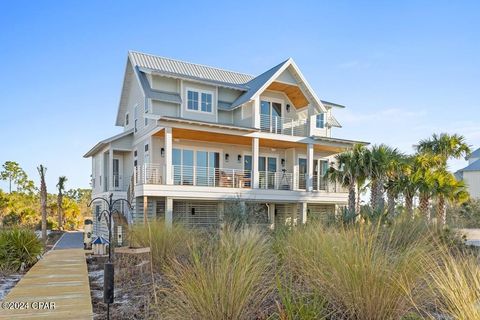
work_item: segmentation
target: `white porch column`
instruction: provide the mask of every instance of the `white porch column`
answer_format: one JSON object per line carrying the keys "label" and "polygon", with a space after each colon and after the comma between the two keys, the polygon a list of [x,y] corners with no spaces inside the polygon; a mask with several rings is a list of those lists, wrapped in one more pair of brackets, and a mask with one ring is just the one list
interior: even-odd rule
{"label": "white porch column", "polygon": [[269,215],[270,229],[274,230],[275,228],[275,204],[273,203],[269,203],[271,204],[268,204],[269,211],[268,213]]}
{"label": "white porch column", "polygon": [[259,138],[252,138],[252,173],[251,171],[252,187],[255,188],[259,189]]}
{"label": "white porch column", "polygon": [[173,183],[172,164],[172,151],[173,147],[172,138],[172,128],[167,126],[164,130],[164,145],[165,153],[164,151],[165,163],[165,171],[164,169],[165,175],[165,184],[170,185],[174,184]]}
{"label": "white porch column", "polygon": [[307,147],[307,171],[306,186],[306,190],[308,191],[312,191],[313,187],[313,165],[314,149],[313,144],[308,144]]}
{"label": "white porch column", "polygon": [[165,200],[165,223],[167,227],[171,227],[173,223],[173,199],[170,197],[166,197]]}
{"label": "white porch column", "polygon": [[301,205],[301,218],[302,224],[305,224],[307,221],[307,202],[303,202],[299,205]]}
{"label": "white porch column", "polygon": [[147,196],[143,196],[143,224],[146,225],[148,220],[148,198]]}
{"label": "white porch column", "polygon": [[113,190],[114,185],[113,168],[113,149],[110,143],[109,154],[109,167],[108,180],[106,183],[108,184],[109,188],[106,189],[108,190]]}
{"label": "white porch column", "polygon": [[257,97],[253,100],[253,114],[253,127],[259,129],[261,125],[260,106],[260,99],[261,98]]}

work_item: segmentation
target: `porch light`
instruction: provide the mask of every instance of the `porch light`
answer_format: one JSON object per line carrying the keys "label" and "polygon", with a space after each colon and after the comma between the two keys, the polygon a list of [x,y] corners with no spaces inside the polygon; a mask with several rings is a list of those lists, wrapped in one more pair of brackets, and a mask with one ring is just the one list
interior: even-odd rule
{"label": "porch light", "polygon": [[242,158],[242,155],[239,154],[237,157],[238,162],[240,163]]}
{"label": "porch light", "polygon": [[228,162],[229,160],[229,155],[227,152],[225,155],[225,161]]}
{"label": "porch light", "polygon": [[286,111],[289,112],[290,112],[290,104],[286,104]]}
{"label": "porch light", "polygon": [[160,151],[161,155],[161,157],[164,157],[165,151],[166,150],[162,147]]}
{"label": "porch light", "polygon": [[285,167],[285,159],[281,159],[281,163],[282,167]]}

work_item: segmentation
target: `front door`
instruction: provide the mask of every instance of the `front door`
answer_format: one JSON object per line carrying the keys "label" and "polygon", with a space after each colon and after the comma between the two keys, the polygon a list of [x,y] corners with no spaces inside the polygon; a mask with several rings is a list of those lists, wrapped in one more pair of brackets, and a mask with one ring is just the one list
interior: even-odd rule
{"label": "front door", "polygon": [[114,158],[113,161],[113,183],[115,188],[119,188],[120,184],[120,178],[119,174],[120,168],[120,163],[119,159]]}

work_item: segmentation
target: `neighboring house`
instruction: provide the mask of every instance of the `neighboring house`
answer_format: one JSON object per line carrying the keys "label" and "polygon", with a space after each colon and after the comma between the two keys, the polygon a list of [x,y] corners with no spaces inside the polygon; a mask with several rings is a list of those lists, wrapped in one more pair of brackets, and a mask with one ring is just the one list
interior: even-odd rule
{"label": "neighboring house", "polygon": [[[359,142],[331,137],[332,127],[341,127],[333,114],[334,110],[343,106],[320,100],[308,83],[293,60],[289,59],[255,77],[245,74],[160,57],[137,52],[129,52],[115,125],[124,127],[124,132],[100,142],[84,155],[92,158],[92,179],[93,197],[113,194],[114,198],[128,198],[134,206],[132,211],[120,207],[129,223],[141,222],[156,217],[164,218],[167,224],[178,222],[195,225],[214,225],[221,221],[225,206],[233,201],[239,203],[241,208],[255,203],[264,214],[266,224],[305,222],[308,214],[312,216],[333,212],[348,201],[346,190],[337,184],[325,180],[324,175],[335,155]],[[97,224],[95,234],[105,234],[105,224]],[[99,200],[94,204],[96,214],[103,210],[103,204]]]}
{"label": "neighboring house", "polygon": [[465,159],[468,160],[468,164],[464,169],[458,170],[455,174],[458,180],[463,180],[467,186],[469,192],[471,197],[474,198],[480,199],[480,148],[473,152],[470,156]]}

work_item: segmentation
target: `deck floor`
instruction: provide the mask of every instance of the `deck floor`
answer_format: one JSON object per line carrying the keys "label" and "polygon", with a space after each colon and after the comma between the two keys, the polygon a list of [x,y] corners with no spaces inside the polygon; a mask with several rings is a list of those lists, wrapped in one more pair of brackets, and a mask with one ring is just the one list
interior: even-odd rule
{"label": "deck floor", "polygon": [[[84,250],[83,249],[73,249],[51,250],[41,260],[36,263],[11,291],[7,296],[0,307],[0,319],[92,319],[93,317],[88,274]],[[9,302],[18,302],[29,308],[19,309],[6,309],[5,303],[8,307]]]}

